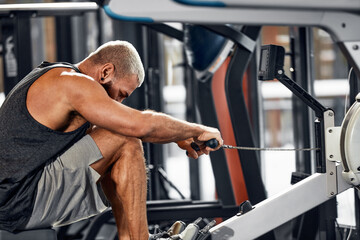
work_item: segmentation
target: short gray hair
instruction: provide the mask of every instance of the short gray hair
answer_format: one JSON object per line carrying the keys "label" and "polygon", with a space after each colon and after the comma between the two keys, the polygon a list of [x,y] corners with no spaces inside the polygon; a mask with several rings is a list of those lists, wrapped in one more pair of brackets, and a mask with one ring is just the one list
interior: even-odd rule
{"label": "short gray hair", "polygon": [[117,40],[108,42],[102,45],[96,50],[89,55],[87,59],[91,61],[95,64],[104,64],[110,62],[114,64],[116,70],[116,74],[120,77],[126,76],[130,74],[136,74],[138,77],[139,87],[141,86],[144,80],[145,74],[143,65],[139,55],[137,51],[133,45],[130,42]]}

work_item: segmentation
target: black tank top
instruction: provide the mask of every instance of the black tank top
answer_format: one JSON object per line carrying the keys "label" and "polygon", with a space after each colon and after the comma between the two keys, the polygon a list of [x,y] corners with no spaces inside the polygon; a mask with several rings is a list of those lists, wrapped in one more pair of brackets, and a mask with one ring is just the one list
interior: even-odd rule
{"label": "black tank top", "polygon": [[48,161],[52,161],[82,137],[84,136],[89,126],[88,122],[76,130],[71,132],[63,132],[55,131],[37,122],[29,113],[26,106],[26,98],[29,87],[41,76],[50,70],[57,67],[70,68],[80,72],[75,66],[67,63],[52,63],[44,62],[30,73],[21,81],[16,85],[6,98],[0,109],[0,229],[12,231],[26,224],[32,212],[34,202],[36,194],[37,184],[42,173],[43,168]]}

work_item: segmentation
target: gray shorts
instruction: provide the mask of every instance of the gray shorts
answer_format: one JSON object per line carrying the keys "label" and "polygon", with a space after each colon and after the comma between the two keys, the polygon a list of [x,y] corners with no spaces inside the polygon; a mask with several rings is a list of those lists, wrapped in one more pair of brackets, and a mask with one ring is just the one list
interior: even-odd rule
{"label": "gray shorts", "polygon": [[98,214],[107,209],[109,205],[100,185],[96,183],[100,176],[90,165],[103,157],[96,144],[90,135],[86,135],[63,154],[54,161],[46,165],[38,185],[35,203],[31,218],[24,229],[56,227],[73,223],[90,217]]}

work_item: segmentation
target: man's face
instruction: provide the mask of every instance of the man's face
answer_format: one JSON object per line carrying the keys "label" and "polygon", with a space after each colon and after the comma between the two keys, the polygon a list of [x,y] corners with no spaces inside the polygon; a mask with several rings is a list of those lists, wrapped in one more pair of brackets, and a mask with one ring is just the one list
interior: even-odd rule
{"label": "man's face", "polygon": [[115,79],[115,78],[112,80],[110,84],[106,84],[105,88],[109,96],[113,99],[119,102],[121,102],[125,99],[130,96],[133,91],[138,87],[138,78],[136,74],[132,74],[127,76]]}

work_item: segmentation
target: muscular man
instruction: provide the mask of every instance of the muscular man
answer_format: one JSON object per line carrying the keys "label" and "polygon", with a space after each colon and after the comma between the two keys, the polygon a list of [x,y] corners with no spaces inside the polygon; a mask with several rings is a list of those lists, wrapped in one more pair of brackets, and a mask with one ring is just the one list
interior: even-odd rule
{"label": "muscular man", "polygon": [[[10,231],[57,226],[69,224],[100,213],[111,205],[117,225],[120,239],[144,240],[149,238],[146,214],[146,174],[142,146],[142,142],[164,143],[175,142],[193,158],[213,150],[203,145],[205,141],[214,138],[222,145],[222,141],[219,130],[201,125],[178,120],[164,114],[151,111],[138,111],[120,103],[143,83],[144,72],[140,57],[132,45],[123,41],[114,41],[103,45],[77,65],[59,63],[55,64],[43,63],[22,80],[7,97],[0,110],[0,228]],[[195,152],[190,145],[195,140],[202,150]]]}

